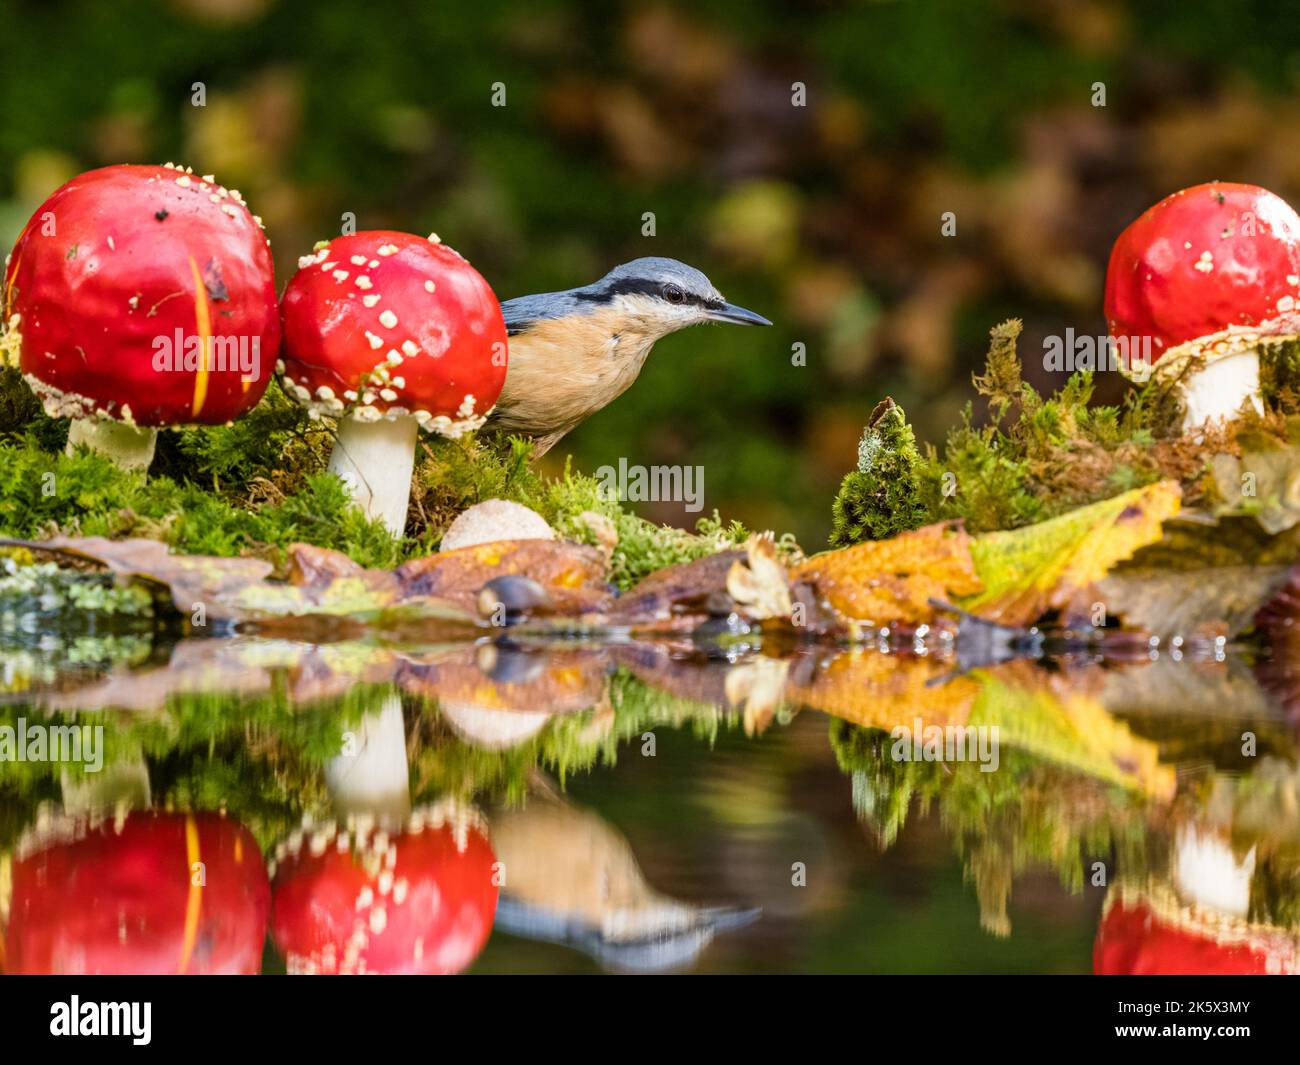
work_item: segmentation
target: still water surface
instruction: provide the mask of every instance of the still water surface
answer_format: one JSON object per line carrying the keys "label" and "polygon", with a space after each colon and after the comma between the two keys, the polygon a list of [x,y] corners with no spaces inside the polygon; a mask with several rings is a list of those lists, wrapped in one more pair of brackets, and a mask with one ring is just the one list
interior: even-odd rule
{"label": "still water surface", "polygon": [[[31,739],[33,726],[88,725],[82,762],[0,761],[0,848],[4,853],[5,964],[10,971],[280,971],[1085,973],[1106,970],[1280,971],[1294,965],[1300,910],[1300,788],[1293,728],[1269,665],[1232,653],[1002,662],[972,669],[952,654],[823,649],[768,656],[748,647],[721,654],[689,643],[534,646],[505,642],[431,646],[257,638],[162,640],[151,633],[12,638],[4,652],[4,726]],[[399,842],[417,814],[427,855]],[[258,873],[258,853],[268,862],[270,889],[232,880]],[[207,879],[197,887],[185,876],[197,853]],[[85,773],[94,741],[104,768]],[[106,929],[85,914],[112,915]]]}

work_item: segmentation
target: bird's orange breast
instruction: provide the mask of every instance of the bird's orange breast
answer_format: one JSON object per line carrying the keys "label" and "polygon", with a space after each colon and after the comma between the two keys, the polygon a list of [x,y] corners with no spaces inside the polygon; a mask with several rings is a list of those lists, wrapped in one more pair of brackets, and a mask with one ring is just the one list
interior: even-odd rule
{"label": "bird's orange breast", "polygon": [[507,377],[493,418],[502,428],[540,436],[571,428],[615,399],[634,382],[654,341],[623,310],[610,308],[558,319],[544,320],[510,338]]}

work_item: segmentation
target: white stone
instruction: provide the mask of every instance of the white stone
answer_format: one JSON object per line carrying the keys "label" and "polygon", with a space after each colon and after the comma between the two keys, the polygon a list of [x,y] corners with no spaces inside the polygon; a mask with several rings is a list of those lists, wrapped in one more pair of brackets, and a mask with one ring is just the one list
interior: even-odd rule
{"label": "white stone", "polygon": [[479,544],[505,540],[536,539],[556,540],[556,533],[541,516],[526,506],[506,500],[492,499],[473,505],[458,516],[444,535],[439,551],[446,551]]}

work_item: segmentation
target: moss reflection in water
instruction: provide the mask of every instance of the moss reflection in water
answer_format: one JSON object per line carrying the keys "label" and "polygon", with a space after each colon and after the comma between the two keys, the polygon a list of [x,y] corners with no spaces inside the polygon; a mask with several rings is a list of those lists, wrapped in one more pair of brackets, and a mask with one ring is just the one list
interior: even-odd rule
{"label": "moss reflection in water", "polygon": [[[859,702],[845,709],[874,728],[833,717],[828,741],[816,739],[816,714],[785,703],[760,716],[726,700],[727,679],[763,660],[746,651],[732,663],[595,648],[526,652],[520,676],[494,680],[484,669],[502,662],[479,647],[393,648],[367,643],[324,645],[240,638],[157,646],[103,645],[87,671],[61,671],[32,647],[31,692],[0,712],[0,725],[26,719],[103,725],[109,760],[146,759],[155,805],[228,811],[269,850],[310,813],[330,810],[321,769],[363,718],[396,689],[402,693],[413,802],[458,796],[490,809],[524,809],[550,786],[625,833],[652,889],[690,896],[690,863],[712,876],[700,902],[757,895],[766,918],[718,950],[719,964],[758,965],[746,952],[806,927],[798,965],[902,971],[959,966],[1079,968],[1064,959],[1084,942],[1088,915],[1114,885],[1166,877],[1174,834],[1182,823],[1225,825],[1238,848],[1256,848],[1253,917],[1288,928],[1296,923],[1300,826],[1286,812],[1298,797],[1289,736],[1261,703],[1196,722],[1167,708],[1143,712],[1144,670],[1163,688],[1174,662],[1059,674],[1025,662],[967,672],[942,703],[953,720],[1001,730],[998,770],[985,773],[973,762],[898,761],[891,753],[893,723],[910,724],[934,694],[951,665],[861,651],[835,659],[846,667],[831,691],[803,682],[795,690],[833,706],[858,676]],[[9,762],[0,765],[0,847],[11,848],[44,803],[60,803],[65,765]],[[787,914],[790,847],[839,869]],[[969,956],[906,955],[899,925],[953,938]],[[1229,742],[1247,724],[1258,734],[1260,758],[1232,761]],[[139,701],[134,711],[82,708],[113,695]],[[924,901],[904,905],[889,895],[893,876]],[[1003,947],[971,935],[981,925],[1023,945]],[[1224,667],[1238,695],[1249,696],[1250,673]],[[889,702],[877,700],[892,679],[908,679]],[[647,733],[655,736],[656,757],[641,757]],[[523,947],[511,959],[557,955]],[[1043,871],[1061,886],[1045,898]],[[222,661],[243,663],[236,671],[212,671]],[[785,667],[801,678],[807,670],[798,659]],[[491,945],[482,967],[499,967]],[[204,690],[221,678],[233,691]],[[881,920],[902,906],[906,920]],[[180,678],[197,690],[168,687]]]}

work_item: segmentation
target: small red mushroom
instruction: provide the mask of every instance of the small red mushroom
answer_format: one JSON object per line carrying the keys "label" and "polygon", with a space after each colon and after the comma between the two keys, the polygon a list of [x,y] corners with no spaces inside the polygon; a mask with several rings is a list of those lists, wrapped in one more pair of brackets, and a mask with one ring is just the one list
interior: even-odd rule
{"label": "small red mushroom", "polygon": [[1265,333],[1278,334],[1268,324],[1295,311],[1300,288],[1300,215],[1275,194],[1253,185],[1213,182],[1175,192],[1149,209],[1121,233],[1113,247],[1106,276],[1105,307],[1109,333],[1125,357],[1120,368],[1139,383],[1155,375],[1177,387],[1185,409],[1184,428],[1193,429],[1213,420],[1234,418],[1248,399],[1258,409],[1259,362],[1256,347],[1261,327]]}
{"label": "small red mushroom", "polygon": [[284,345],[280,372],[287,392],[306,405],[315,418],[324,415],[340,418],[338,438],[329,468],[343,478],[369,515],[381,519],[396,536],[404,530],[418,428],[453,438],[480,428],[500,393],[506,374],[507,333],[500,307],[490,287],[462,256],[436,239],[389,231],[366,231],[320,243],[314,253],[302,259],[282,298]]}
{"label": "small red mushroom", "polygon": [[255,974],[260,971],[270,900],[266,870],[256,841],[243,826],[219,814],[205,813],[120,812],[117,817],[49,816],[19,842],[13,863],[5,953],[8,972],[28,974]]}
{"label": "small red mushroom", "polygon": [[250,213],[239,193],[170,164],[163,166],[116,165],[82,174],[61,187],[33,214],[8,259],[4,292],[5,346],[19,349],[22,373],[52,416],[73,418],[68,447],[85,444],[112,457],[123,468],[146,468],[151,461],[158,426],[227,423],[255,407],[266,387],[279,350],[280,328],[271,255],[258,218]]}
{"label": "small red mushroom", "polygon": [[493,926],[498,890],[494,880],[495,856],[488,841],[485,822],[469,807],[448,802],[417,809],[391,834],[370,818],[352,817],[346,826],[306,824],[278,849],[274,866],[273,941],[285,958],[288,972],[299,974],[450,974],[468,967],[484,945]]}

